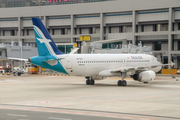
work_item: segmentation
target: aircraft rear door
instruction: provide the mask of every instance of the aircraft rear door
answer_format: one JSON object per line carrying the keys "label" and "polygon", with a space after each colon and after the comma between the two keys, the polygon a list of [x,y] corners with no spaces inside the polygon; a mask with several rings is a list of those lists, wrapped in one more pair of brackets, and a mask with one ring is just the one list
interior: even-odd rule
{"label": "aircraft rear door", "polygon": [[72,69],[72,65],[71,58],[69,57],[67,57],[67,64],[66,68],[68,69]]}

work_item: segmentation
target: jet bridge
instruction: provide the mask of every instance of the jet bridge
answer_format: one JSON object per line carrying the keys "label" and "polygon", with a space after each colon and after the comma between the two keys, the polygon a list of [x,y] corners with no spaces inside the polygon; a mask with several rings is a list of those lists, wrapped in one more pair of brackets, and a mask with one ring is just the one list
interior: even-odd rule
{"label": "jet bridge", "polygon": [[113,39],[109,40],[105,40],[90,42],[85,42],[83,41],[81,49],[81,53],[86,53],[97,54],[101,53],[99,54],[125,54],[129,53],[134,54],[153,54],[152,51],[152,50],[151,46],[142,46],[142,45],[141,41],[138,45],[132,45],[130,42],[128,43],[127,39]]}

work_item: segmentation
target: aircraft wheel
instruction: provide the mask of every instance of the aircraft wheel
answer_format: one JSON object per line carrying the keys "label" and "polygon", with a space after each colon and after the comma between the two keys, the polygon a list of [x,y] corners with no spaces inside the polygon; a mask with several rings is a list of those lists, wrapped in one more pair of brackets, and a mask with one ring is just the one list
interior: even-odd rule
{"label": "aircraft wheel", "polygon": [[127,83],[124,79],[122,82],[122,86],[127,86]]}
{"label": "aircraft wheel", "polygon": [[148,84],[148,82],[144,82],[144,84]]}
{"label": "aircraft wheel", "polygon": [[120,79],[117,83],[118,86],[122,86],[122,81]]}
{"label": "aircraft wheel", "polygon": [[96,83],[94,82],[96,81],[92,80],[90,81],[91,85],[94,85]]}
{"label": "aircraft wheel", "polygon": [[90,80],[86,80],[86,85],[90,85],[91,81]]}
{"label": "aircraft wheel", "polygon": [[21,73],[18,73],[18,76],[21,76]]}

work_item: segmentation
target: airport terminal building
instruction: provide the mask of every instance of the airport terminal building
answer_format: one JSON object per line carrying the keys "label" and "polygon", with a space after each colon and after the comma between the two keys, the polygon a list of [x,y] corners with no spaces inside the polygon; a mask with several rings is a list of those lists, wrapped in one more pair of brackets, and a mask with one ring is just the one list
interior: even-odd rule
{"label": "airport terminal building", "polygon": [[[79,37],[83,35],[91,35],[91,41],[107,40],[116,39],[126,39],[132,43],[133,45],[137,45],[140,40],[144,46],[151,46],[154,54],[156,55],[160,55],[163,63],[167,63],[170,61],[176,62],[175,68],[180,68],[180,0],[0,0],[0,59],[3,59],[3,55],[8,54],[12,57],[24,57],[22,58],[30,57],[37,54],[35,46],[36,46],[33,28],[32,24],[31,17],[40,17],[44,23],[55,42],[59,45],[60,49],[65,46],[65,52],[68,53],[72,47],[74,43],[79,43]],[[15,54],[16,51],[21,51],[20,54]],[[7,52],[3,51],[7,48]]]}

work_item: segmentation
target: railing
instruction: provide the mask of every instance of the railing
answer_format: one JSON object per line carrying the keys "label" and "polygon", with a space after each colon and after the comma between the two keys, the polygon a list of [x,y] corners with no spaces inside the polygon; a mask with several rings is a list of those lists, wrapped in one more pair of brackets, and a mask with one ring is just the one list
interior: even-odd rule
{"label": "railing", "polygon": [[0,8],[16,7],[20,7],[33,6],[40,6],[55,5],[59,5],[70,4],[85,3],[98,2],[111,1],[113,0],[12,0],[14,1],[8,0],[0,0]]}

